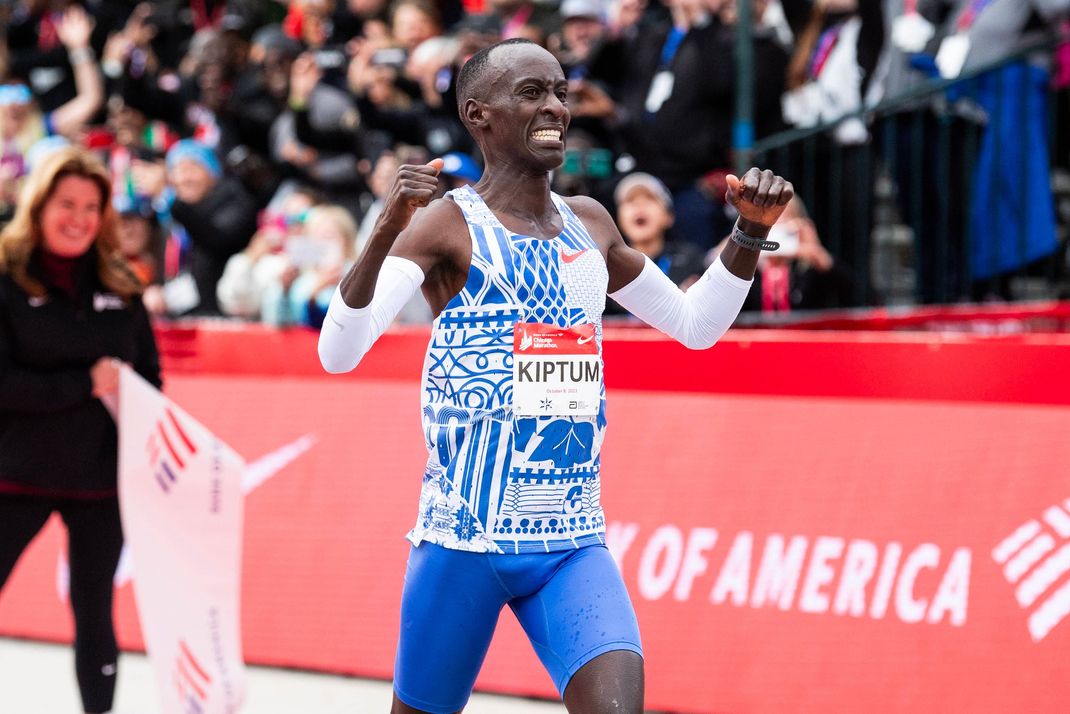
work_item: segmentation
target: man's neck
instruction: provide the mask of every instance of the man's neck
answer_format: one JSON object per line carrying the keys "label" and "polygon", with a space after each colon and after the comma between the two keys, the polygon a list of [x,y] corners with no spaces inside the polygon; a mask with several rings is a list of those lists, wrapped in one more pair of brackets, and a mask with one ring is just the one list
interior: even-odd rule
{"label": "man's neck", "polygon": [[530,235],[540,234],[545,235],[555,234],[559,229],[559,215],[550,197],[550,177],[548,173],[536,176],[525,175],[511,167],[498,169],[488,166],[480,180],[474,187],[491,210],[500,216],[504,215],[515,218],[523,225],[524,230],[514,231]]}

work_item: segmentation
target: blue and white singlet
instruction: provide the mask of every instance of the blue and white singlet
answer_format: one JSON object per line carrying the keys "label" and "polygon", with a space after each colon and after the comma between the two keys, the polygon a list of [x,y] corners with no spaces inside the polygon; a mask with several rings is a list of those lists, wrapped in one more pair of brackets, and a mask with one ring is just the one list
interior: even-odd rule
{"label": "blue and white singlet", "polygon": [[524,553],[564,550],[604,542],[604,519],[599,496],[600,451],[606,423],[604,382],[599,385],[600,400],[596,416],[513,416],[513,328],[519,323],[540,323],[564,328],[593,324],[601,366],[602,317],[608,282],[607,266],[596,244],[579,219],[559,196],[551,194],[565,228],[553,239],[537,239],[508,232],[470,186],[449,193],[464,214],[472,241],[472,258],[466,285],[434,321],[422,379],[422,418],[428,454],[417,523],[407,536],[415,545],[425,540],[449,548],[473,552]]}

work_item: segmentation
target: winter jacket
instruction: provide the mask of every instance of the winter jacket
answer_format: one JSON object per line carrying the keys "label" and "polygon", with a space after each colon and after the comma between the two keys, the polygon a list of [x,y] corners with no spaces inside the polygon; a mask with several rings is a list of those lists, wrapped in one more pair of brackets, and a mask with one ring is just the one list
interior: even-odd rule
{"label": "winter jacket", "polygon": [[92,396],[91,366],[101,357],[112,356],[131,364],[140,375],[156,386],[161,385],[158,353],[149,320],[139,296],[126,300],[102,287],[96,272],[96,252],[92,250],[75,265],[77,299],[53,287],[44,298],[31,297],[7,275],[0,275],[0,491],[42,492],[65,497],[114,497],[117,481],[117,428],[101,401]]}

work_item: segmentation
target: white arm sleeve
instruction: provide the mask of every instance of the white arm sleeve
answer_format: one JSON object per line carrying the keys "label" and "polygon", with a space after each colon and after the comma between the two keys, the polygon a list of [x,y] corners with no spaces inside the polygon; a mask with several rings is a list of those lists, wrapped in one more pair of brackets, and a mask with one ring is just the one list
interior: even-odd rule
{"label": "white arm sleeve", "polygon": [[729,328],[737,316],[750,289],[752,281],[742,279],[730,273],[718,257],[710,267],[686,292],[682,291],[647,257],[644,267],[639,276],[610,296],[631,313],[691,349],[705,349],[713,345]]}
{"label": "white arm sleeve", "polygon": [[418,290],[425,277],[420,267],[410,260],[394,256],[388,256],[381,266],[372,301],[364,308],[350,308],[343,300],[339,289],[335,290],[322,326],[318,344],[318,352],[321,364],[327,372],[336,374],[351,371],[394,320],[400,311]]}

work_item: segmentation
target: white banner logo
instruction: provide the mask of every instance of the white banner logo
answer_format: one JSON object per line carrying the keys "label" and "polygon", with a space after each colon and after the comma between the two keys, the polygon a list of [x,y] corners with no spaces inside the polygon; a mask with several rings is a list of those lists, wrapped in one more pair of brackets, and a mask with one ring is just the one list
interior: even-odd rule
{"label": "white banner logo", "polygon": [[240,630],[241,541],[243,513],[242,476],[245,466],[241,457],[129,368],[122,370],[119,412],[119,489],[124,532],[136,570],[134,589],[145,643],[157,677],[162,710],[166,714],[231,714],[240,710],[245,687]]}
{"label": "white banner logo", "polygon": [[1063,579],[1070,570],[1070,498],[1062,505],[1053,505],[1043,512],[1041,520],[1030,520],[1020,526],[994,549],[992,555],[995,562],[1003,568],[1003,574],[1008,583],[1016,586],[1015,597],[1021,609],[1030,611],[1027,626],[1033,642],[1040,642],[1070,614],[1070,579]]}

